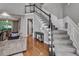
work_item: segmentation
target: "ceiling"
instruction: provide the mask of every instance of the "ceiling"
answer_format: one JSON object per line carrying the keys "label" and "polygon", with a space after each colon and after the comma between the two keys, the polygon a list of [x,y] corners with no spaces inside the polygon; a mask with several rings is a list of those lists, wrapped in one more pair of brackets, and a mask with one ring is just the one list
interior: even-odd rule
{"label": "ceiling", "polygon": [[[0,13],[5,12],[10,13],[8,14],[19,15],[24,15],[25,11],[24,8],[25,10],[25,5],[30,4],[28,3],[0,3]],[[36,5],[39,5],[37,6],[42,5],[43,5],[43,3],[36,3]]]}
{"label": "ceiling", "polygon": [[24,11],[25,3],[0,3],[0,13],[5,12],[10,13],[8,14],[19,15],[23,15],[24,13]]}

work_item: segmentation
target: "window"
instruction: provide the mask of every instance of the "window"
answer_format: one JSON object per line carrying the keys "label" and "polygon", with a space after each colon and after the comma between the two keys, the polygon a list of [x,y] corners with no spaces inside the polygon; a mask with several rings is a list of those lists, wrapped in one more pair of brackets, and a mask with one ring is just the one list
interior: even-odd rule
{"label": "window", "polygon": [[3,30],[1,31],[6,30],[11,30],[12,28],[12,24],[13,22],[12,21],[4,20],[2,21],[0,21],[0,30]]}

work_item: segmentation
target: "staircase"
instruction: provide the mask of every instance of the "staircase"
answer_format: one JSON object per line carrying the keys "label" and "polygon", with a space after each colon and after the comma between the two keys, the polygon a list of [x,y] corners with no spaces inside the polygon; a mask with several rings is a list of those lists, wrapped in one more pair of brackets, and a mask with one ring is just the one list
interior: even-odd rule
{"label": "staircase", "polygon": [[34,13],[40,17],[40,19],[39,20],[41,24],[41,28],[39,29],[44,30],[50,31],[50,28],[47,26],[49,26],[48,19],[47,21],[46,17],[43,17],[45,16],[40,13]]}
{"label": "staircase", "polygon": [[[60,28],[60,30],[56,27],[54,27],[56,26],[52,24],[52,29],[53,27],[52,31],[48,26],[49,26],[49,22],[47,18],[42,14],[41,13],[37,13],[37,14],[40,18],[41,25],[42,25],[40,29],[43,31],[47,30],[46,31],[48,32],[48,36],[49,40],[48,38],[49,44],[49,55],[53,56],[51,55],[60,56],[77,56],[76,51],[76,49],[73,45],[72,39],[71,41],[70,38],[66,30],[61,30]],[[52,48],[51,46],[52,44]],[[51,35],[52,35],[52,36],[51,37]],[[51,51],[51,49],[52,49],[52,50]],[[50,54],[50,52],[51,52],[51,53]]]}
{"label": "staircase", "polygon": [[[59,29],[55,27],[58,27],[54,25],[56,24],[53,25],[52,23],[53,23],[50,18],[52,17],[49,17],[50,15],[36,6],[37,5],[30,5],[28,6],[32,6],[36,8],[42,12],[42,13],[37,13],[34,8],[34,13],[40,17],[39,21],[41,22],[41,28],[40,28],[42,32],[45,31],[48,33],[48,40],[49,44],[48,42],[49,48],[49,55],[54,56],[52,55],[59,56],[77,56],[75,47],[73,46],[73,42],[70,40],[69,35],[68,35],[66,30],[57,30]],[[44,16],[48,16],[48,20],[46,17]],[[46,15],[41,14],[44,13]]]}
{"label": "staircase", "polygon": [[75,47],[73,46],[73,42],[70,40],[69,35],[68,35],[66,30],[55,30],[51,33],[53,33],[53,39],[54,41],[53,42],[55,55],[58,56],[77,56]]}
{"label": "staircase", "polygon": [[[56,30],[58,29],[54,26],[56,25],[52,25],[53,29],[52,33],[51,30],[48,26],[49,24],[48,25],[48,20],[43,16],[45,15],[40,14],[36,14],[41,18],[40,21],[42,25],[40,29],[43,31],[47,30],[49,39],[49,47],[49,51],[51,51],[53,53],[51,55],[55,54],[55,56],[77,56],[75,47],[73,46],[73,42],[70,40],[69,35],[68,35],[66,30]],[[53,48],[52,51],[51,50],[51,43],[53,44],[52,47]],[[50,33],[51,34],[53,34],[52,38],[51,37]],[[53,41],[51,40],[50,39],[52,39],[53,38]],[[52,41],[52,42],[51,42],[51,41]]]}

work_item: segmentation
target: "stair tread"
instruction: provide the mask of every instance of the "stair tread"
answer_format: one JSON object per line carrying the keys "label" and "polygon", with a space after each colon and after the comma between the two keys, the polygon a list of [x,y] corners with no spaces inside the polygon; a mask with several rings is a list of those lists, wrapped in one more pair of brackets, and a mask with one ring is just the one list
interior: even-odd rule
{"label": "stair tread", "polygon": [[58,36],[70,36],[67,34],[53,34],[55,37],[55,35]]}
{"label": "stair tread", "polygon": [[55,40],[53,41],[54,45],[59,44],[66,44],[67,45],[72,44],[72,41],[70,40]]}
{"label": "stair tread", "polygon": [[76,54],[72,53],[63,53],[59,52],[61,53],[56,53],[56,56],[78,56]]}
{"label": "stair tread", "polygon": [[62,30],[58,29],[60,30],[55,30],[53,31],[58,31],[63,32],[61,31],[67,32],[67,30]]}
{"label": "stair tread", "polygon": [[53,33],[53,37],[54,39],[57,38],[62,38],[60,39],[64,38],[63,39],[67,38],[68,40],[69,36],[70,35],[64,35],[66,34],[60,35],[59,34],[55,35]]}
{"label": "stair tread", "polygon": [[56,50],[53,51],[58,52],[64,52],[64,53],[66,52],[70,52],[75,53],[76,51],[76,49],[74,48],[68,48],[70,47],[64,48],[59,48],[55,47],[54,49]]}
{"label": "stair tread", "polygon": [[55,30],[51,33],[56,34],[67,34],[67,31],[63,30]]}

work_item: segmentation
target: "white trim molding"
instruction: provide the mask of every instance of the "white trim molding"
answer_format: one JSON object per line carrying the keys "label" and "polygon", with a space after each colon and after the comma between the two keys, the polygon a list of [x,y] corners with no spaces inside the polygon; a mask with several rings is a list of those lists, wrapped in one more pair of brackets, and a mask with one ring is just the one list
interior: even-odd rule
{"label": "white trim molding", "polygon": [[73,45],[75,46],[77,50],[77,54],[79,55],[79,29],[78,25],[76,25],[74,21],[68,16],[67,15],[64,19],[65,23],[67,23],[67,31],[69,35],[71,40],[73,41]]}

